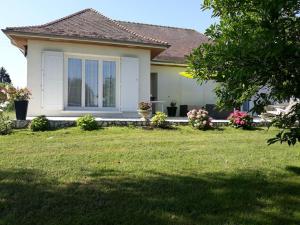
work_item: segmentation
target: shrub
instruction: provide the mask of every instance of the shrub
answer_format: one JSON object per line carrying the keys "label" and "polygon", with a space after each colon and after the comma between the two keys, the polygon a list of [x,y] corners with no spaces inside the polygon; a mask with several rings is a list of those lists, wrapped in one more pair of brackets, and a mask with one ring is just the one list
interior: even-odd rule
{"label": "shrub", "polygon": [[152,105],[151,103],[145,102],[140,102],[138,106],[139,108],[139,110],[147,110],[151,109]]}
{"label": "shrub", "polygon": [[228,118],[229,122],[229,126],[230,125],[233,127],[238,128],[249,129],[253,128],[253,117],[246,113],[247,112],[242,112],[237,110],[230,114],[230,116]]}
{"label": "shrub", "polygon": [[35,118],[31,121],[30,128],[31,130],[35,132],[38,131],[46,131],[50,129],[50,123],[48,119],[43,115],[41,116],[37,116],[39,117]]}
{"label": "shrub", "polygon": [[83,130],[87,130],[89,131],[98,129],[99,127],[96,120],[95,119],[92,115],[85,115],[85,116],[78,118],[76,122],[77,127],[81,127],[79,128]]}
{"label": "shrub", "polygon": [[151,125],[154,127],[163,128],[168,128],[169,126],[169,124],[167,120],[166,122],[167,116],[165,113],[161,112],[156,112],[156,114],[152,117],[151,121]]}
{"label": "shrub", "polygon": [[6,117],[3,112],[0,112],[0,135],[6,135],[11,133],[12,131],[12,122],[7,115]]}
{"label": "shrub", "polygon": [[277,142],[283,143],[285,142],[289,144],[287,145],[294,145],[298,142],[300,142],[300,100],[296,101],[291,102],[284,112],[281,113],[274,118],[269,126],[276,125],[280,130],[276,137],[272,138],[268,140],[268,145],[273,144]]}
{"label": "shrub", "polygon": [[190,111],[187,114],[189,121],[192,126],[193,127],[197,129],[205,130],[210,129],[213,127],[212,118],[210,117],[209,116],[207,111],[202,109],[198,110],[194,109]]}
{"label": "shrub", "polygon": [[0,83],[0,111],[7,111],[9,112],[14,111],[14,102],[12,98],[11,99],[10,90],[14,89],[12,88],[14,87],[9,84],[1,83]]}

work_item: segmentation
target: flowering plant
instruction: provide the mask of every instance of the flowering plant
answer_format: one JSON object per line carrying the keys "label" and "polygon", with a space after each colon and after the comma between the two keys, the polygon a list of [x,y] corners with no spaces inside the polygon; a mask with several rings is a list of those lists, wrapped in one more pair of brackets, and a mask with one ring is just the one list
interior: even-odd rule
{"label": "flowering plant", "polygon": [[209,116],[207,111],[202,109],[198,110],[194,109],[190,111],[187,114],[190,124],[195,128],[204,130],[209,129],[213,127],[212,118],[210,117]]}
{"label": "flowering plant", "polygon": [[145,102],[140,102],[138,106],[139,108],[139,110],[147,110],[151,109],[152,105],[151,103]]}
{"label": "flowering plant", "polygon": [[9,103],[8,91],[6,86],[2,85],[0,85],[0,112],[2,112],[6,107]]}
{"label": "flowering plant", "polygon": [[30,99],[31,93],[29,90],[30,89],[24,88],[19,88],[9,87],[8,90],[9,98],[10,98],[15,101],[26,101]]}
{"label": "flowering plant", "polygon": [[251,129],[253,126],[253,117],[246,113],[247,112],[242,112],[237,110],[230,114],[229,118],[228,116],[229,124],[230,125],[236,128]]}

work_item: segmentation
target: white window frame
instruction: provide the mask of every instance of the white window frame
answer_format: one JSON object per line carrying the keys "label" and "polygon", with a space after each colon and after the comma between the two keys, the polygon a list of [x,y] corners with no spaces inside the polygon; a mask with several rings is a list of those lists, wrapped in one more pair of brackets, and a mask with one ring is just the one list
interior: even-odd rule
{"label": "white window frame", "polygon": [[[64,56],[64,111],[72,111],[77,112],[81,111],[88,112],[120,112],[120,67],[121,57],[108,56],[90,55],[83,54],[65,53]],[[68,106],[68,58],[82,59],[82,89],[81,107],[74,107]],[[85,104],[85,60],[97,60],[98,62],[98,101],[98,107],[86,107]],[[103,107],[103,61],[112,61],[116,62],[116,107]]]}

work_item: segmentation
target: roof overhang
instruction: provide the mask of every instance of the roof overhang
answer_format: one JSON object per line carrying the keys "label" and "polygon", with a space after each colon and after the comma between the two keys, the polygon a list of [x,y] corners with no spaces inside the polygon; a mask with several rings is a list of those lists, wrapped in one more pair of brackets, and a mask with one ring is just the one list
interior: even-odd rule
{"label": "roof overhang", "polygon": [[171,62],[164,61],[160,61],[152,60],[151,63],[151,65],[160,66],[164,66],[179,67],[186,67],[189,66],[185,63]]}
{"label": "roof overhang", "polygon": [[81,37],[74,37],[55,35],[50,35],[30,33],[18,32],[6,30],[2,30],[11,41],[11,43],[20,49],[26,57],[27,51],[28,40],[34,40],[53,41],[77,43],[86,44],[90,44],[110,46],[121,47],[132,48],[147,49],[151,51],[151,59],[152,59],[171,46],[169,45],[160,45],[132,42],[128,42],[116,40],[97,39],[93,39]]}

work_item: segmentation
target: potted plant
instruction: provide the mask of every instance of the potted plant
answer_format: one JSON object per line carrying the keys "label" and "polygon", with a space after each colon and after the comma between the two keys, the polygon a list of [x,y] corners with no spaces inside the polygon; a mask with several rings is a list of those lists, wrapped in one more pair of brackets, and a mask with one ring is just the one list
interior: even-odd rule
{"label": "potted plant", "polygon": [[18,88],[10,87],[8,90],[9,95],[10,99],[14,101],[15,106],[16,118],[18,120],[26,120],[28,104],[28,100],[30,99],[31,93],[27,88]]}
{"label": "potted plant", "polygon": [[167,107],[168,116],[171,117],[175,117],[176,115],[177,107],[176,106],[176,102],[175,101],[171,101],[170,106],[171,107]]}
{"label": "potted plant", "polygon": [[152,106],[151,103],[145,102],[140,102],[138,106],[139,108],[138,107],[138,112],[141,117],[141,118],[143,121],[147,121],[151,111]]}

